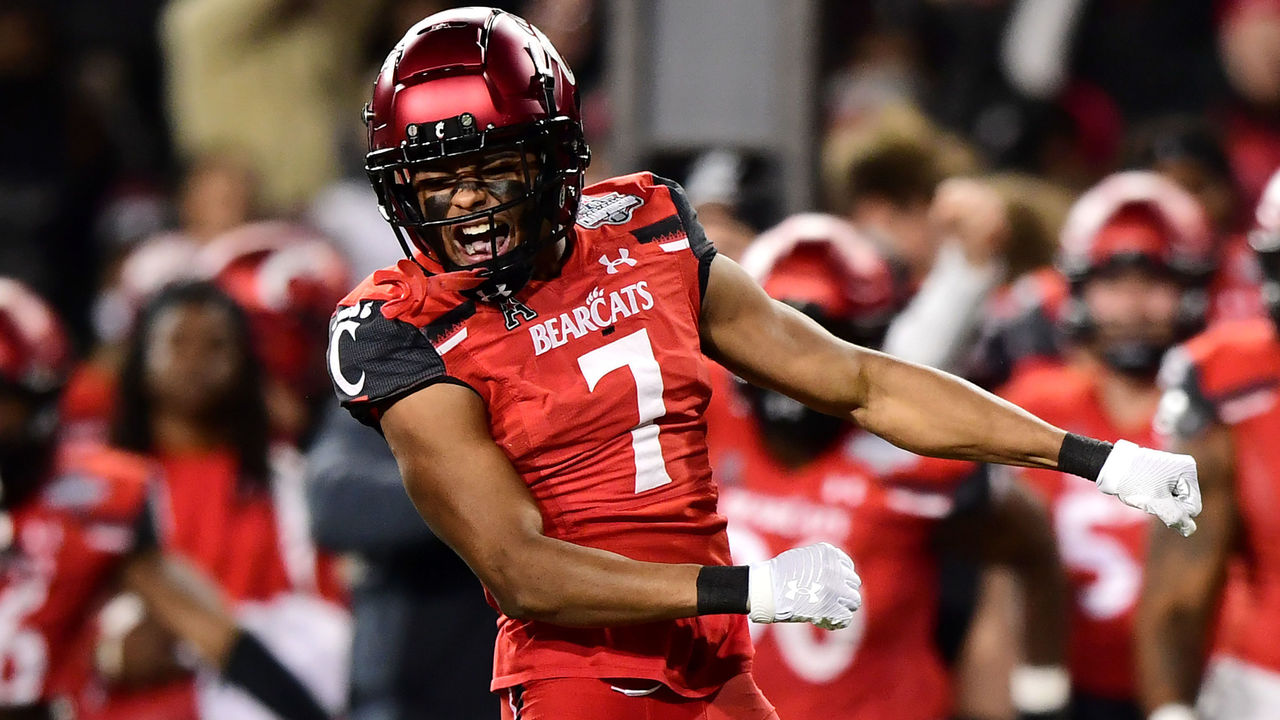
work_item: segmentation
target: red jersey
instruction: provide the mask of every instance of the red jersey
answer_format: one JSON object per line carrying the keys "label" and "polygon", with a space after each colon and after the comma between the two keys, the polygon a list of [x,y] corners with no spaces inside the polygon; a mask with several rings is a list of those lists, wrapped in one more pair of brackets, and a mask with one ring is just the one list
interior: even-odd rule
{"label": "red jersey", "polygon": [[[231,449],[160,455],[155,459],[162,472],[154,502],[159,542],[165,550],[183,558],[214,582],[232,603],[243,624],[245,608],[277,606],[295,592],[306,595],[318,594],[335,601],[342,597],[330,556],[316,552],[308,536],[300,484],[300,458],[286,446],[276,446],[272,455],[272,490],[247,490],[242,487],[239,463]],[[189,677],[141,688],[101,687],[94,678],[77,692],[79,714],[87,720],[159,719],[174,720],[200,717],[196,686]]]}
{"label": "red jersey", "polygon": [[301,485],[301,458],[288,446],[275,446],[272,455],[273,476],[270,489],[246,490],[241,483],[239,462],[229,449],[197,453],[159,455],[158,460],[164,471],[162,489],[157,504],[161,544],[195,564],[224,591],[233,602],[266,601],[288,592],[318,593],[336,601],[343,597],[327,554],[318,554],[309,537]]}
{"label": "red jersey", "polygon": [[1270,319],[1253,319],[1217,325],[1169,354],[1160,377],[1167,390],[1156,423],[1163,432],[1191,437],[1213,422],[1229,426],[1234,444],[1234,484],[1235,508],[1241,523],[1240,550],[1235,557],[1244,572],[1230,572],[1215,650],[1278,673],[1280,668],[1280,562],[1280,519],[1274,511],[1280,491],[1280,444],[1280,340]]}
{"label": "red jersey", "polygon": [[720,487],[736,564],[764,561],[790,548],[826,540],[845,550],[854,560],[863,582],[864,603],[849,628],[829,632],[804,624],[751,625],[756,651],[753,675],[782,718],[861,718],[867,720],[938,720],[949,716],[952,704],[950,676],[933,638],[939,605],[938,570],[931,542],[935,525],[951,511],[954,486],[975,470],[973,464],[920,457],[898,448],[869,433],[853,430],[840,445],[799,469],[783,466],[765,449],[758,426],[725,370],[721,372],[708,416],[710,453]]}
{"label": "red jersey", "polygon": [[[373,274],[342,302],[332,322],[329,365],[340,400],[360,419],[374,423],[383,407],[429,383],[459,382],[475,390],[487,406],[490,432],[524,480],[542,512],[547,536],[645,561],[723,565],[730,562],[724,518],[716,512],[717,493],[708,462],[703,414],[711,392],[699,338],[701,295],[714,252],[677,184],[645,173],[611,179],[586,189],[562,270],[554,280],[533,280],[514,298],[497,303],[477,302],[428,278],[410,260]],[[748,667],[751,653],[745,615],[713,615],[636,626],[576,629],[500,616],[493,689],[553,677],[627,677],[660,681],[686,696],[705,696]]]}
{"label": "red jersey", "polygon": [[89,669],[70,649],[98,604],[122,559],[137,548],[139,523],[144,518],[151,467],[135,455],[84,445],[61,450],[51,479],[5,516],[3,523],[12,534],[0,557],[0,683],[0,707],[38,703],[75,686]]}
{"label": "red jersey", "polygon": [[[1149,516],[1099,492],[1095,483],[1073,475],[1045,469],[1009,468],[1048,503],[1071,595],[1068,647],[1069,666],[1074,687],[1089,694],[1116,699],[1131,699],[1135,692],[1132,632],[1136,605],[1141,588]],[[1026,375],[1002,392],[1005,398],[1066,431],[1114,442],[1122,437],[1148,447],[1155,443],[1149,426],[1122,430],[1104,413],[1094,375],[1074,367],[1045,368]]]}

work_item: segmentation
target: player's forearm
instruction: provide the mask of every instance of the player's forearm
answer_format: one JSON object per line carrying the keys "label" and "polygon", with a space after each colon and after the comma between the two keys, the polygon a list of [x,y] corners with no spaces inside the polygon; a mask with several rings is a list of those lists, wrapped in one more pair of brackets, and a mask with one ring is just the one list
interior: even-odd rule
{"label": "player's forearm", "polygon": [[863,390],[860,406],[852,410],[853,418],[860,426],[916,454],[1021,466],[1056,468],[1065,432],[1039,419],[1027,412],[953,375],[903,361],[881,353],[858,350]]}
{"label": "player's forearm", "polygon": [[490,559],[482,577],[506,615],[517,618],[543,621],[565,626],[594,627],[643,623],[695,616],[698,611],[697,579],[701,566],[693,564],[669,564],[635,561],[613,553],[539,536],[502,549],[498,557]]}
{"label": "player's forearm", "polygon": [[1149,711],[1167,704],[1194,704],[1201,673],[1208,617],[1205,613],[1181,606],[1167,597],[1157,597],[1144,601],[1137,620],[1137,670],[1142,704]]}
{"label": "player's forearm", "polygon": [[[1193,704],[1200,683],[1213,610],[1225,579],[1225,548],[1228,535],[1223,522],[1208,522],[1200,532],[1189,538],[1167,537],[1155,532],[1151,538],[1135,625],[1135,644],[1140,697],[1149,711],[1170,703]],[[1211,521],[1220,508],[1211,485],[1207,508]]]}
{"label": "player's forearm", "polygon": [[1066,661],[1066,625],[1068,592],[1066,578],[1056,551],[1041,552],[1041,547],[1026,556],[1026,561],[1013,566],[1023,589],[1024,611],[1022,634],[1026,663],[1035,666],[1063,666]]}

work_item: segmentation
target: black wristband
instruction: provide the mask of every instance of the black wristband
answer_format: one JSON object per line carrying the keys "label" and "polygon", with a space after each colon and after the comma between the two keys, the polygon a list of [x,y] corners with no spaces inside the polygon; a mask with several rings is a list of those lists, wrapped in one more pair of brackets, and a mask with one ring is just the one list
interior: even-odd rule
{"label": "black wristband", "polygon": [[702,566],[697,578],[697,611],[698,615],[719,614],[744,614],[748,612],[749,574],[749,566]]}
{"label": "black wristband", "polygon": [[280,663],[260,641],[251,634],[242,630],[238,635],[230,651],[222,676],[225,680],[238,686],[252,695],[264,705],[286,720],[329,720],[329,715],[325,712],[311,693],[293,674]]}
{"label": "black wristband", "polygon": [[1064,439],[1059,452],[1058,469],[1063,472],[1077,475],[1096,482],[1103,466],[1113,447],[1112,443],[1101,441],[1069,432]]}

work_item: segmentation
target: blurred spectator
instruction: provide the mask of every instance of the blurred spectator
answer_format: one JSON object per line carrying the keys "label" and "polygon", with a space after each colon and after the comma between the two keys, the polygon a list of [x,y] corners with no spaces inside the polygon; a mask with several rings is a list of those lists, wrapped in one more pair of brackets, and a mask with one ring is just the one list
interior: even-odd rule
{"label": "blurred spectator", "polygon": [[429,530],[406,495],[395,459],[376,431],[364,426],[336,406],[331,409],[308,456],[308,490],[315,542],[330,551],[353,553],[360,561],[351,591],[354,622],[350,719],[354,720],[473,720],[498,717],[498,701],[488,690],[496,626],[481,587],[464,563]]}
{"label": "blurred spectator", "polygon": [[1202,119],[1174,116],[1157,120],[1136,129],[1126,158],[1128,167],[1152,170],[1165,176],[1196,197],[1205,211],[1213,230],[1217,270],[1210,291],[1211,321],[1261,316],[1264,312],[1260,288],[1261,269],[1241,227],[1244,201],[1227,156],[1227,149],[1219,131]]}
{"label": "blurred spectator", "polygon": [[1135,127],[1126,142],[1127,147],[1122,165],[1130,169],[1147,169],[1162,174],[1196,197],[1205,211],[1219,239],[1230,233],[1240,231],[1245,212],[1242,199],[1228,159],[1221,131],[1205,119],[1186,115],[1171,115],[1154,119]]}
{"label": "blurred spectator", "polygon": [[196,157],[213,149],[236,148],[249,157],[261,182],[265,207],[275,210],[298,209],[339,173],[336,151],[343,120],[355,112],[356,87],[368,81],[359,76],[361,42],[378,6],[374,0],[173,0],[165,9],[161,24],[161,39],[165,55],[170,108],[176,147],[184,158]]}
{"label": "blurred spectator", "polygon": [[[331,560],[313,547],[302,483],[302,459],[291,446],[271,442],[261,369],[253,353],[248,319],[234,301],[210,284],[176,284],[161,291],[145,306],[130,342],[121,376],[112,439],[117,446],[156,458],[164,472],[164,488],[158,508],[161,546],[182,555],[211,577],[231,601],[241,622],[256,632],[332,711],[344,703],[350,642],[347,615],[336,602],[341,598]],[[101,707],[90,707],[84,716],[104,718],[151,716],[269,718],[241,694],[201,675],[195,685],[188,682],[133,692],[113,691]],[[116,635],[104,641],[120,643],[123,673],[139,674],[131,665],[146,656],[131,654],[130,630],[146,634],[150,619],[139,626],[106,628]],[[154,670],[162,678],[172,673],[172,666]]]}
{"label": "blurred spectator", "polygon": [[46,4],[29,0],[8,0],[0,5],[0,105],[8,109],[0,122],[0,266],[6,274],[22,280],[50,299],[76,335],[82,335],[97,268],[94,244],[89,234],[100,198],[111,180],[108,150],[99,121],[81,96],[76,95],[67,77],[66,56],[53,13]]}
{"label": "blurred spectator", "polygon": [[716,150],[705,153],[694,161],[684,186],[690,202],[697,213],[709,240],[715,245],[717,252],[735,260],[739,260],[755,236],[755,230],[738,216],[737,207],[741,199],[745,160],[740,154],[727,150]]}
{"label": "blurred spectator", "polygon": [[1219,32],[1218,42],[1228,78],[1238,100],[1229,108],[1226,123],[1229,155],[1247,207],[1255,206],[1273,169],[1280,165],[1280,3],[1275,0],[1227,0]]}
{"label": "blurred spectator", "polygon": [[117,343],[128,334],[135,314],[148,296],[168,282],[185,277],[194,277],[193,258],[202,246],[218,235],[242,224],[258,215],[259,196],[256,179],[246,160],[230,152],[211,152],[193,160],[188,166],[180,184],[175,202],[178,225],[173,231],[159,233],[144,239],[136,245],[114,249],[120,256],[104,275],[102,289],[96,303],[94,316],[95,328],[99,342],[109,345]]}

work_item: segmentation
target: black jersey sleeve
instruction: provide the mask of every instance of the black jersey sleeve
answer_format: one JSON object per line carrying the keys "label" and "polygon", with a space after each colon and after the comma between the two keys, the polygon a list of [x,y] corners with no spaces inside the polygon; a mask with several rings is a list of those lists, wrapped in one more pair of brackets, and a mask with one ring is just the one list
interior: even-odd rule
{"label": "black jersey sleeve", "polygon": [[1158,378],[1163,392],[1154,420],[1155,430],[1162,436],[1173,438],[1189,438],[1197,435],[1218,419],[1217,407],[1202,389],[1199,369],[1185,348],[1177,347],[1166,353]]}
{"label": "black jersey sleeve", "polygon": [[449,380],[444,362],[432,344],[420,329],[404,321],[385,318],[381,312],[382,301],[363,300],[348,307],[340,307],[331,320],[327,364],[336,395],[341,403],[355,418],[368,425],[377,427],[382,413],[399,399],[436,382]]}
{"label": "black jersey sleeve", "polygon": [[711,263],[717,251],[707,235],[683,188],[675,181],[654,175],[653,180],[655,184],[662,185],[669,189],[671,199],[677,211],[677,216],[687,238],[692,252],[699,261],[699,289],[701,294],[705,294]]}

